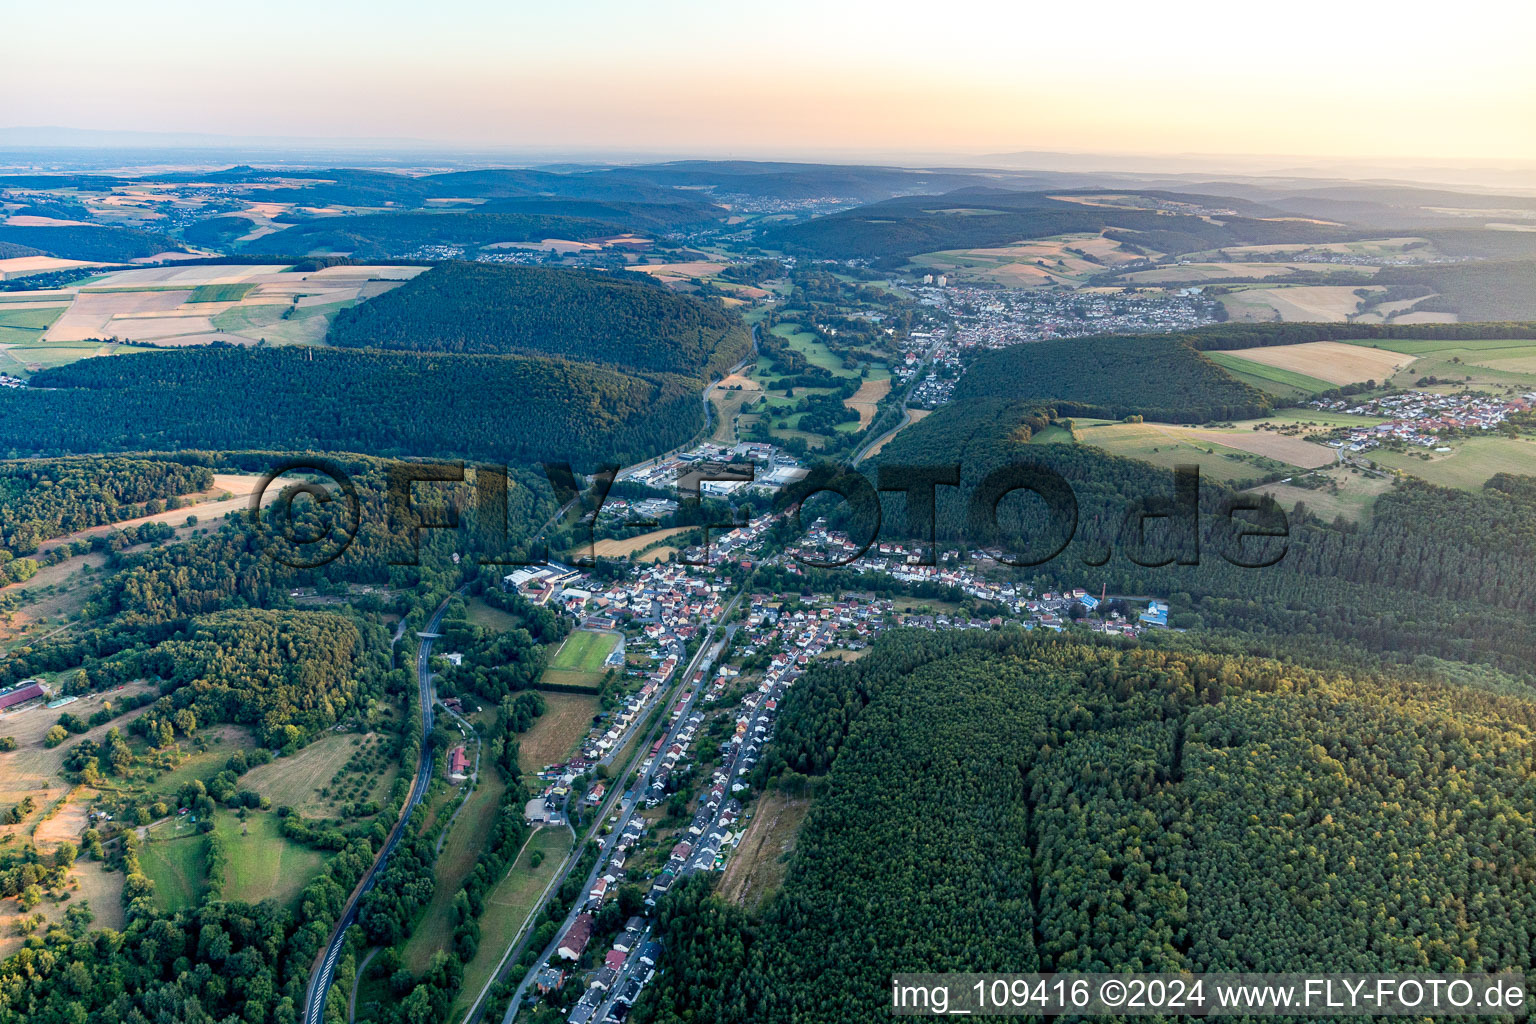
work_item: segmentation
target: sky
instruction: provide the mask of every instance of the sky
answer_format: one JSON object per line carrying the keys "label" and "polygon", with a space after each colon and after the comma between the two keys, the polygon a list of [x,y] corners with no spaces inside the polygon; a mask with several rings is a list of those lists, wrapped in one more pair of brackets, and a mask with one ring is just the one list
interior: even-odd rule
{"label": "sky", "polygon": [[1536,64],[1528,54],[1536,28],[1536,3],[1474,0],[1443,4],[1303,0],[1269,4],[1183,0],[1084,3],[794,0],[757,4],[669,0],[582,0],[540,5],[462,0],[229,4],[63,0],[56,4],[8,4],[3,17],[11,44],[0,67],[0,125],[336,138],[409,138],[456,146],[736,155],[991,154],[1024,151],[1150,154],[1278,154],[1342,158],[1536,162]]}

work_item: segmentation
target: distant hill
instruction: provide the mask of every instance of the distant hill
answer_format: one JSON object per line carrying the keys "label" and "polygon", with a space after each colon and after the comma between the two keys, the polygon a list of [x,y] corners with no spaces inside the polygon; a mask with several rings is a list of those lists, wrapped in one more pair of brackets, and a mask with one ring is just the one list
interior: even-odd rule
{"label": "distant hill", "polygon": [[1061,415],[1121,418],[1132,414],[1163,422],[1192,423],[1259,416],[1270,410],[1270,398],[1237,379],[1180,340],[1154,335],[1068,339],[1013,346],[984,353],[974,360],[955,388],[956,403],[985,398],[1032,400],[1056,408]]}
{"label": "distant hill", "polygon": [[545,215],[454,212],[383,214],[320,218],[302,222],[241,246],[241,252],[301,255],[318,252],[345,252],[362,259],[404,257],[424,246],[456,246],[471,249],[498,242],[537,241],[547,238],[580,239],[624,233],[620,225],[588,218]]}
{"label": "distant hill", "polygon": [[0,393],[0,447],[24,453],[270,448],[357,452],[378,455],[463,457],[524,463],[540,459],[566,459],[578,465],[598,460],[638,461],[684,442],[704,424],[697,380],[664,374],[638,374],[553,359],[506,356],[452,356],[289,348],[243,348],[217,345],[81,361],[34,375],[33,387]]}
{"label": "distant hill", "polygon": [[734,364],[746,353],[750,337],[740,318],[714,301],[674,294],[643,275],[458,262],[439,265],[402,286],[338,314],[326,339],[335,346],[413,351],[482,354],[552,355],[637,369],[705,376]]}
{"label": "distant hill", "polygon": [[765,231],[760,237],[763,245],[814,258],[859,258],[906,257],[939,250],[992,246],[1064,233],[1106,231],[1110,237],[1128,244],[1172,254],[1197,251],[1229,245],[1310,242],[1359,237],[1359,230],[1281,219],[1281,212],[1223,197],[1193,196],[1158,192],[1114,194],[1140,197],[1148,203],[1181,203],[1233,210],[1233,214],[1220,216],[1183,215],[1153,208],[1130,209],[1057,199],[1065,193],[1008,192],[991,189],[966,189],[942,195],[900,198]]}
{"label": "distant hill", "polygon": [[125,261],[171,251],[181,251],[181,247],[165,236],[127,228],[87,226],[28,226],[0,225],[0,242],[30,248],[59,258],[109,262]]}

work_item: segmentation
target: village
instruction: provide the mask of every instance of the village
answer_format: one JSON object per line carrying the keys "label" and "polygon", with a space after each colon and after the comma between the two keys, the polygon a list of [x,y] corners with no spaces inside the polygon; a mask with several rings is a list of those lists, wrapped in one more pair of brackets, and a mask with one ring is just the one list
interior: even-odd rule
{"label": "village", "polygon": [[[617,664],[623,666],[623,690],[567,759],[537,773],[541,788],[526,809],[529,822],[550,827],[597,819],[603,844],[583,899],[571,911],[552,954],[528,972],[529,993],[564,1008],[571,1023],[619,1022],[657,970],[650,909],[686,876],[725,870],[753,817],[754,777],[786,695],[818,661],[858,659],[883,631],[904,626],[928,629],[1081,628],[1125,637],[1168,626],[1168,605],[1154,599],[1138,612],[1128,600],[1079,588],[1039,594],[994,572],[1000,552],[944,550],[927,566],[922,548],[882,542],[860,555],[851,540],[818,518],[800,542],[786,551],[769,551],[769,532],[783,516],[763,516],[684,551],[682,561],[633,564],[622,578],[602,580],[592,571],[558,565],[508,573],[503,586],[570,614],[586,630],[621,633]],[[791,586],[738,588],[742,570],[764,569],[777,580],[803,575],[800,559],[825,561],[846,558],[847,585],[826,593]],[[604,909],[617,900],[627,904],[618,916]],[[633,777],[622,770],[639,758]]]}
{"label": "village", "polygon": [[1458,435],[1496,429],[1512,415],[1529,412],[1536,406],[1536,391],[1509,400],[1472,392],[1449,395],[1418,391],[1405,391],[1358,402],[1347,399],[1316,400],[1309,404],[1316,409],[1354,415],[1386,417],[1386,422],[1370,426],[1342,428],[1332,433],[1325,442],[1329,446],[1357,453],[1395,443],[1449,451],[1443,442],[1447,435]]}

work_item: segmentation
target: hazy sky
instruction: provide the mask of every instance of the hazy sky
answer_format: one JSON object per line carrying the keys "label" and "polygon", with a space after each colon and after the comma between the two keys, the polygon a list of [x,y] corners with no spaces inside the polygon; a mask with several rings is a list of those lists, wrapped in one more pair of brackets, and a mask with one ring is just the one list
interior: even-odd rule
{"label": "hazy sky", "polygon": [[568,0],[548,5],[460,0],[230,4],[61,0],[53,4],[7,4],[2,19],[10,42],[0,66],[0,126],[43,125],[244,135],[410,137],[460,144],[698,151],[702,154],[831,151],[990,153],[1030,149],[1146,153],[1235,153],[1524,161],[1536,159],[1536,4],[1525,0],[1439,4],[1345,0],[1093,3],[789,0],[758,4],[685,0]]}

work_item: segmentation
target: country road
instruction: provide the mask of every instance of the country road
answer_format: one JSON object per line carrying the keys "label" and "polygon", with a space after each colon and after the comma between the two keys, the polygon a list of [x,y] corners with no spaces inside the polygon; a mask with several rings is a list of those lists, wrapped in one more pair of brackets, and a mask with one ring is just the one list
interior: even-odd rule
{"label": "country road", "polygon": [[[334,969],[345,942],[346,932],[356,920],[360,900],[373,888],[384,869],[390,856],[401,840],[412,812],[422,801],[430,781],[433,764],[429,747],[433,723],[434,697],[430,661],[434,638],[424,635],[419,646],[417,667],[422,715],[422,741],[415,781],[407,801],[381,852],[359,886],[355,889],[335,927],[328,943],[311,971],[303,1018],[304,1024],[324,1024],[326,998],[334,979]],[[434,612],[422,632],[428,634],[436,633],[451,597]]]}

